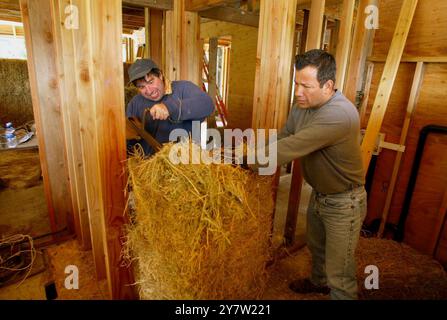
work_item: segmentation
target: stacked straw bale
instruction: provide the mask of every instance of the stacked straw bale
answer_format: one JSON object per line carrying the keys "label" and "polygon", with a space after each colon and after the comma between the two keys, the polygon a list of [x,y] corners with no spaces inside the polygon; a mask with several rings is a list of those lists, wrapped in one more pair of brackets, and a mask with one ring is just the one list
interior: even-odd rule
{"label": "stacked straw bale", "polygon": [[[132,215],[132,223],[128,226],[125,255],[135,262],[135,276],[139,289],[141,299],[256,299],[261,297],[267,280],[265,266],[270,257],[270,239],[273,204],[271,193],[271,177],[262,177],[236,166],[229,164],[173,164],[168,157],[173,144],[169,144],[149,160],[138,156],[130,158],[128,164],[130,185],[133,192],[135,211]],[[201,151],[199,146],[185,142],[176,146],[197,155]]]}

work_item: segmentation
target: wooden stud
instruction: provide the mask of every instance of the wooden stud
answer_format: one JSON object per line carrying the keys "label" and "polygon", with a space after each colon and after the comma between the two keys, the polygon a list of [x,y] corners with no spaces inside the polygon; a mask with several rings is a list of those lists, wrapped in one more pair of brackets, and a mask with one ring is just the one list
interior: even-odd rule
{"label": "wooden stud", "polygon": [[[416,62],[435,63],[447,63],[447,56],[413,56],[403,55],[401,59],[401,62]],[[371,56],[367,58],[367,61],[374,62],[384,62],[386,61],[386,57],[382,56]]]}
{"label": "wooden stud", "polygon": [[[422,83],[424,71],[424,62],[418,62],[416,67],[409,99],[407,107],[406,116],[403,125],[400,138],[399,145],[405,145],[408,132],[414,111],[416,107],[419,94]],[[381,222],[378,233],[378,237],[382,237],[385,227],[387,220],[388,214],[391,204],[392,199],[403,154],[402,152],[397,152],[393,167],[391,178],[388,189],[384,207],[382,214]]]}
{"label": "wooden stud", "polygon": [[63,26],[58,28],[54,28],[56,43],[56,57],[62,57],[58,59],[61,84],[60,88],[63,93],[61,103],[62,113],[64,117],[65,139],[67,148],[71,190],[73,198],[74,216],[77,240],[83,250],[88,250],[92,248],[87,197],[85,186],[84,167],[84,163],[82,155],[82,143],[80,133],[81,129],[79,115],[79,109],[72,104],[77,101],[76,80],[73,76],[76,72],[75,51],[71,29],[65,27],[66,14],[64,9],[71,4],[71,0],[59,0],[52,2],[55,22],[55,26]]}
{"label": "wooden stud", "polygon": [[302,186],[303,180],[298,159],[293,161],[292,172],[291,187],[289,195],[288,207],[286,219],[284,235],[286,246],[290,246],[294,243],[296,230],[297,218],[299,211],[299,206]]}
{"label": "wooden stud", "polygon": [[163,64],[163,11],[154,9],[150,9],[150,36],[149,34],[150,41],[150,58],[156,62],[158,66],[162,68]]}
{"label": "wooden stud", "polygon": [[370,5],[378,5],[378,0],[360,0],[358,6],[353,38],[349,60],[349,64],[347,66],[347,76],[345,84],[344,94],[351,102],[355,103],[357,92],[361,90],[363,81],[363,75],[366,58],[374,37],[374,29],[365,29],[365,20],[367,17],[365,12],[365,8]]}
{"label": "wooden stud", "polygon": [[372,79],[373,75],[374,65],[373,63],[369,63],[367,67],[367,71],[365,83],[365,87],[363,91],[363,96],[359,111],[360,125],[362,129],[364,126],[366,115],[366,111],[371,87]]}
{"label": "wooden stud", "polygon": [[211,9],[204,11],[199,12],[200,16],[204,18],[222,21],[238,24],[250,26],[255,27],[259,27],[259,18],[260,18],[258,13],[250,12],[243,12],[239,9],[230,7],[216,7]]}
{"label": "wooden stud", "polygon": [[74,232],[73,209],[69,171],[67,160],[67,149],[64,139],[66,133],[64,129],[64,116],[61,109],[61,97],[58,65],[53,58],[56,54],[50,1],[37,1],[21,0],[20,5],[23,20],[28,60],[27,61],[34,116],[36,125],[40,159],[46,200],[50,218],[51,230],[55,232],[68,226],[69,231]]}
{"label": "wooden stud", "polygon": [[258,38],[257,60],[255,80],[254,101],[252,124],[252,128],[281,128],[286,120],[290,104],[290,99],[293,65],[295,23],[296,13],[296,0],[289,1],[283,0],[277,1],[261,1],[260,20]]}
{"label": "wooden stud", "polygon": [[323,20],[321,33],[320,42],[319,48],[323,49],[324,47],[324,43],[326,31],[327,25],[328,20],[326,15],[323,15]]}
{"label": "wooden stud", "polygon": [[[209,39],[209,54],[208,75],[209,73],[208,82],[208,93],[213,100],[215,106],[216,104],[216,92],[217,94],[216,85],[217,61],[218,42],[218,38],[214,37]],[[216,127],[215,114],[214,112],[208,117],[208,123],[209,127]]]}
{"label": "wooden stud", "polygon": [[335,25],[331,30],[331,34],[329,48],[328,52],[335,56],[336,55],[338,40],[340,28],[340,20],[337,19],[334,21]]}
{"label": "wooden stud", "polygon": [[227,0],[190,0],[186,2],[186,10],[189,11],[201,11],[224,5],[231,4],[231,1]]}
{"label": "wooden stud", "polygon": [[323,26],[323,19],[325,8],[325,0],[312,0],[311,5],[309,21],[307,41],[306,42],[306,51],[313,49],[318,49],[320,48],[322,28]]}
{"label": "wooden stud", "polygon": [[[134,282],[131,270],[122,266],[121,255],[121,244],[123,226],[126,222],[124,193],[126,182],[124,167],[126,156],[124,120],[124,97],[121,40],[121,0],[108,1],[107,6],[100,2],[84,0],[35,1],[22,0],[23,13],[27,18],[27,46],[29,46],[30,82],[34,92],[35,106],[37,113],[53,117],[50,128],[59,128],[58,119],[54,118],[55,111],[47,108],[58,106],[56,114],[63,119],[64,130],[50,136],[44,136],[44,143],[52,145],[58,143],[58,152],[68,149],[68,157],[71,168],[68,172],[71,180],[75,180],[67,190],[61,182],[57,187],[59,202],[71,205],[72,193],[78,202],[77,210],[81,210],[79,192],[84,188],[91,237],[92,249],[98,279],[107,277],[111,299],[135,298],[133,289],[130,285]],[[76,7],[80,23],[74,28],[66,24],[66,9],[69,4]],[[49,176],[63,181],[67,175],[60,171],[60,164],[55,164],[56,172],[50,172]],[[45,160],[48,155],[57,158],[57,153],[47,154],[48,148],[43,148],[41,153]],[[53,92],[45,91],[48,76],[53,78],[50,82]],[[83,229],[84,221],[77,227]]]}
{"label": "wooden stud", "polygon": [[148,7],[144,8],[145,20],[145,43],[144,54],[144,58],[150,58],[151,56],[151,36],[150,38],[151,32],[151,23],[150,14],[151,12],[150,8],[146,8]]}
{"label": "wooden stud", "polygon": [[197,13],[189,12],[185,12],[185,0],[174,1],[174,11],[166,11],[165,32],[166,39],[165,44],[166,48],[165,55],[166,68],[165,71],[170,80],[189,80],[200,86],[200,64],[202,55],[200,45],[200,28],[199,17]]}
{"label": "wooden stud", "polygon": [[380,130],[388,103],[403,51],[417,4],[418,0],[404,0],[390,47],[387,59],[379,85],[366,131],[362,144],[362,149],[363,167],[366,174],[375,146],[376,140]]}
{"label": "wooden stud", "polygon": [[301,32],[299,49],[299,53],[302,54],[305,52],[306,48],[307,36],[308,32],[309,16],[309,10],[304,9],[303,12],[303,28]]}
{"label": "wooden stud", "polygon": [[128,5],[132,5],[136,6],[145,7],[161,10],[173,10],[173,2],[178,1],[176,0],[128,0],[124,0],[122,4]]}
{"label": "wooden stud", "polygon": [[351,31],[353,19],[355,4],[355,0],[344,0],[343,3],[342,19],[341,20],[340,30],[337,43],[338,45],[336,55],[336,64],[337,68],[336,81],[336,87],[339,91],[343,92],[348,61],[350,47],[351,45],[352,34]]}

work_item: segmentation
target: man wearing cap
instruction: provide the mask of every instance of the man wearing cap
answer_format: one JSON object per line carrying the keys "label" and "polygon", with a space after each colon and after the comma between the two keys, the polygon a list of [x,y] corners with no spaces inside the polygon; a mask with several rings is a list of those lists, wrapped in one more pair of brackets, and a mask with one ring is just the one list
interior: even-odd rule
{"label": "man wearing cap", "polygon": [[[140,59],[131,65],[128,71],[129,77],[129,84],[131,83],[138,88],[139,92],[129,103],[126,110],[126,117],[136,117],[143,123],[145,130],[151,134],[158,142],[163,143],[168,142],[170,132],[175,129],[183,129],[188,132],[192,132],[192,125],[193,121],[202,121],[214,111],[214,105],[212,99],[196,85],[189,81],[169,81],[158,67],[152,59]],[[145,141],[140,142],[146,155],[154,154],[153,148]],[[130,145],[136,142],[131,140]]]}

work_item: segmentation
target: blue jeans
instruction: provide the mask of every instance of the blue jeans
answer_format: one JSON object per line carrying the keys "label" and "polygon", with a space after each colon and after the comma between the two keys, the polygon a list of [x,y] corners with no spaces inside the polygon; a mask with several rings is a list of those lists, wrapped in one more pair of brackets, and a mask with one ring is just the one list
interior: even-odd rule
{"label": "blue jeans", "polygon": [[328,285],[331,289],[331,299],[338,300],[357,299],[357,286],[355,252],[359,237],[362,224],[366,214],[366,192],[363,186],[343,193],[324,195],[313,190],[307,213],[307,244],[312,256],[312,270],[311,281],[317,285]]}

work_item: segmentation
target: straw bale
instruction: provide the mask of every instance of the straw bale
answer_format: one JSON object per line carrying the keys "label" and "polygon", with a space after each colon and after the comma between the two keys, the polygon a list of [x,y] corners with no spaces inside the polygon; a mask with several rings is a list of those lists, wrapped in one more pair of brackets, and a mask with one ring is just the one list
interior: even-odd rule
{"label": "straw bale", "polygon": [[26,60],[0,59],[0,80],[2,85],[0,87],[0,122],[3,126],[7,122],[11,121],[15,127],[19,126],[34,119],[32,105],[30,87],[28,76],[27,64]]}
{"label": "straw bale", "polygon": [[[133,222],[128,229],[125,255],[132,258],[137,265],[135,273],[141,299],[256,299],[261,297],[267,280],[265,266],[270,257],[270,237],[272,222],[273,201],[271,195],[271,178],[258,176],[251,172],[229,164],[182,164],[174,165],[169,159],[169,153],[173,144],[169,144],[153,157],[146,160],[137,155],[128,160],[129,178],[136,209],[133,216]],[[192,154],[200,153],[200,147],[192,144],[190,150]],[[188,143],[183,141],[180,148],[184,151],[188,149]]]}

